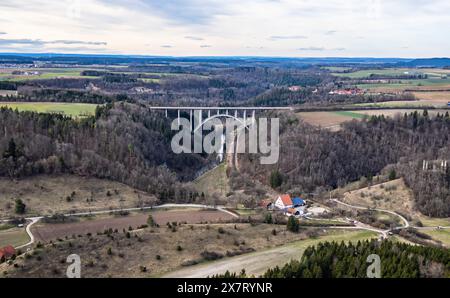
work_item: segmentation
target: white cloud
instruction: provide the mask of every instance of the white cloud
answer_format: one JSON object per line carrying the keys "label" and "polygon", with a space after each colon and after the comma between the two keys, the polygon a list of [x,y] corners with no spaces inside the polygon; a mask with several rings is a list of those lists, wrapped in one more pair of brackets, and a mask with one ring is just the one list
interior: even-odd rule
{"label": "white cloud", "polygon": [[[383,57],[406,56],[411,57],[448,56],[450,52],[450,40],[446,39],[450,25],[450,1],[444,0],[296,0],[203,0],[107,0],[64,0],[60,1],[38,0],[19,1],[15,0],[1,0],[0,5],[0,28],[7,33],[8,39],[22,42],[8,45],[6,41],[0,41],[0,50],[10,47],[29,49],[31,44],[26,44],[25,40],[34,41],[33,46],[44,50],[52,47],[51,40],[56,44],[52,46],[63,51],[83,47],[119,53],[164,55],[254,55],[281,56],[302,56],[305,52],[320,56],[335,54],[350,56],[366,56]],[[149,48],[148,44],[157,45]],[[404,48],[406,42],[410,47]],[[211,44],[215,47],[204,47]],[[205,42],[200,44],[195,41]]]}

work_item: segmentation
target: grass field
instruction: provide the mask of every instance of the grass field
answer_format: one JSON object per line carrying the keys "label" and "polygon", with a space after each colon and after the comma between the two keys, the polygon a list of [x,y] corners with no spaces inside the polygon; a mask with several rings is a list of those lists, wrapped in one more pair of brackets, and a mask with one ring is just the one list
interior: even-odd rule
{"label": "grass field", "polygon": [[13,90],[0,90],[0,97],[5,96],[5,97],[8,96],[17,96],[17,91]]}
{"label": "grass field", "polygon": [[[86,265],[92,262],[93,266],[83,265],[83,277],[142,277],[159,276],[180,268],[187,268],[191,265],[197,263],[216,264],[210,261],[202,254],[206,251],[216,253],[222,256],[224,260],[234,260],[225,256],[232,254],[246,257],[250,251],[262,251],[272,248],[277,248],[301,240],[308,241],[308,232],[314,230],[319,236],[334,233],[331,229],[326,230],[309,228],[297,233],[287,232],[285,226],[262,224],[257,225],[233,223],[234,224],[194,224],[178,225],[175,230],[171,229],[164,225],[160,227],[143,229],[129,232],[120,230],[109,235],[98,235],[94,233],[88,236],[86,230],[79,236],[64,238],[40,249],[34,249],[32,258],[25,258],[21,257],[16,260],[18,267],[0,265],[0,272],[8,270],[8,276],[33,277],[49,277],[64,276],[68,265],[59,261],[67,258],[68,253],[77,253]],[[348,235],[341,235],[341,237],[357,240],[355,231],[348,231]],[[294,253],[298,250],[293,246],[289,251]],[[145,266],[147,270],[142,272],[141,266]],[[274,228],[278,233],[273,235]],[[281,257],[277,254],[271,257]],[[112,253],[107,253],[110,248]]]}
{"label": "grass field", "polygon": [[50,176],[42,175],[22,179],[15,181],[5,178],[0,178],[0,218],[8,218],[14,216],[14,199],[21,198],[27,206],[27,212],[25,216],[42,215],[50,215],[56,213],[85,212],[89,211],[115,209],[135,207],[154,204],[157,201],[155,197],[146,193],[136,190],[123,184],[106,180],[94,178],[86,178],[70,175],[66,175]]}
{"label": "grass field", "polygon": [[430,236],[434,239],[439,241],[447,247],[450,247],[450,230],[447,229],[443,230],[420,230],[420,232],[426,234]]}
{"label": "grass field", "polygon": [[335,66],[331,66],[329,67],[320,67],[323,69],[329,70],[331,72],[341,72],[346,71],[352,69],[349,67],[343,67]]}
{"label": "grass field", "polygon": [[450,88],[450,79],[448,78],[444,79],[440,78],[427,78],[429,79],[406,80],[400,80],[402,81],[395,80],[391,83],[360,84],[356,86],[361,89],[366,89],[375,92],[377,91],[380,92],[408,90],[439,89],[445,89]]}
{"label": "grass field", "polygon": [[362,119],[367,118],[367,116],[363,114],[358,112],[348,111],[335,111],[337,112],[332,112],[335,114],[349,117],[353,119]]}
{"label": "grass field", "polygon": [[0,247],[3,247],[7,245],[11,245],[15,247],[18,246],[25,244],[29,241],[29,237],[26,232],[24,228],[11,228],[4,230],[0,230]]}
{"label": "grass field", "polygon": [[418,219],[422,222],[423,226],[427,227],[446,226],[450,226],[450,218],[433,218],[422,215]]}
{"label": "grass field", "polygon": [[138,80],[143,82],[146,83],[159,83],[161,79],[147,78],[139,78]]}
{"label": "grass field", "polygon": [[274,248],[259,251],[241,256],[227,258],[222,260],[189,267],[172,272],[164,276],[173,278],[186,277],[198,278],[210,276],[223,273],[227,271],[239,273],[244,267],[248,275],[261,275],[268,269],[277,266],[282,266],[293,259],[299,260],[308,246],[316,245],[321,242],[330,241],[343,242],[356,242],[360,240],[372,239],[377,237],[376,233],[368,231],[356,231],[328,230],[325,235],[315,238],[311,238],[297,241]]}
{"label": "grass field", "polygon": [[94,115],[97,104],[71,103],[44,102],[0,102],[0,107],[6,107],[14,109],[18,109],[20,111],[31,111],[41,113],[62,113],[68,116],[75,117],[80,117],[88,115]]}
{"label": "grass field", "polygon": [[360,114],[355,117],[354,113],[347,113],[344,111],[340,112],[303,112],[297,113],[298,117],[302,120],[309,124],[332,130],[332,131],[336,131],[340,129],[340,124],[341,124],[347,121],[351,121],[353,119],[361,119]]}
{"label": "grass field", "polygon": [[372,69],[362,70],[354,72],[348,73],[333,73],[333,75],[341,77],[347,77],[357,79],[371,77],[369,76],[374,75],[399,76],[414,73],[422,73],[418,71],[413,69],[399,68],[389,68],[387,69]]}
{"label": "grass field", "polygon": [[229,191],[228,178],[226,172],[226,163],[223,163],[214,169],[207,172],[196,180],[194,184],[196,188],[200,193],[202,192],[208,195],[215,193],[217,193],[224,197]]}
{"label": "grass field", "polygon": [[389,110],[379,110],[375,111],[335,111],[325,112],[327,111],[319,112],[303,112],[297,113],[298,117],[307,123],[315,126],[319,126],[323,128],[329,129],[333,131],[336,131],[340,129],[340,124],[354,119],[359,120],[369,117],[371,115],[391,114],[393,112]]}
{"label": "grass field", "polygon": [[[43,69],[37,68],[35,69],[1,69],[0,74],[0,80],[11,81],[16,81],[39,80],[45,79],[66,78],[88,78],[92,79],[98,77],[86,76],[82,76],[81,72],[88,69],[74,68],[51,68]],[[39,72],[39,74],[21,75],[14,75],[11,73],[15,70],[19,70],[25,72]]]}

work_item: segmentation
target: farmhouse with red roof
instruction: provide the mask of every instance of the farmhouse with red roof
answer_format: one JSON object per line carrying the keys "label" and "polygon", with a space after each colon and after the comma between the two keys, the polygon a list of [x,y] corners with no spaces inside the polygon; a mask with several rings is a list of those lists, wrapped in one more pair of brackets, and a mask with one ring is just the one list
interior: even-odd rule
{"label": "farmhouse with red roof", "polygon": [[291,208],[293,207],[293,203],[291,198],[289,194],[279,195],[275,202],[275,206],[279,209],[285,210],[286,209]]}

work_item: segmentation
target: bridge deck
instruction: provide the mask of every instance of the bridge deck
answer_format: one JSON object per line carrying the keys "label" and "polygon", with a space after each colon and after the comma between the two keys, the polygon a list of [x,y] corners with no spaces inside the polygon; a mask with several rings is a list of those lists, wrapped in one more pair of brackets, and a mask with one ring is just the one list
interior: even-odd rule
{"label": "bridge deck", "polygon": [[165,107],[163,106],[152,106],[147,108],[154,110],[293,110],[293,108],[291,107],[197,107],[191,106],[193,107],[187,106],[178,107],[170,106]]}

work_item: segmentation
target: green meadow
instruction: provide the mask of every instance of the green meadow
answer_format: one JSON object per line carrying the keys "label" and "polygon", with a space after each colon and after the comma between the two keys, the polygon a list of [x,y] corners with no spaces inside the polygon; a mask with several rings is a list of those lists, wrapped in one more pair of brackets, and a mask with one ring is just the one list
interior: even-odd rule
{"label": "green meadow", "polygon": [[31,111],[41,113],[59,113],[64,114],[68,116],[75,117],[82,117],[88,115],[94,115],[97,104],[71,103],[61,103],[39,102],[31,102],[33,103],[25,102],[0,102],[0,107],[6,107],[14,109],[18,109],[20,111]]}

